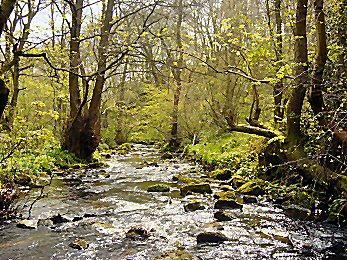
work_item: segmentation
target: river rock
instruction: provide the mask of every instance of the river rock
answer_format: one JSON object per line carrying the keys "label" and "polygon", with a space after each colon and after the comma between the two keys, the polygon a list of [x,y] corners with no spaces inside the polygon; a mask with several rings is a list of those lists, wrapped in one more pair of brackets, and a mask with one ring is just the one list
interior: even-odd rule
{"label": "river rock", "polygon": [[224,199],[220,199],[215,203],[214,208],[217,209],[241,209],[242,211],[243,206],[235,201],[234,200]]}
{"label": "river rock", "polygon": [[236,198],[236,193],[233,191],[222,191],[224,192],[219,192],[215,194],[214,193],[214,198],[219,199],[229,199],[231,200]]}
{"label": "river rock", "polygon": [[235,175],[233,176],[232,177],[230,183],[230,184],[236,189],[240,187],[247,182],[245,181],[247,180],[243,179],[245,178],[239,175]]}
{"label": "river rock", "polygon": [[199,234],[198,233],[197,239],[197,243],[217,243],[227,241],[230,239],[220,232],[204,232]]}
{"label": "river rock", "polygon": [[38,225],[38,220],[30,220],[24,219],[26,220],[22,220],[18,222],[16,226],[19,228],[26,229],[36,229]]}
{"label": "river rock", "polygon": [[79,239],[75,241],[70,243],[69,245],[70,247],[75,249],[82,250],[86,249],[90,246],[89,245],[84,239]]}
{"label": "river rock", "polygon": [[206,206],[202,205],[201,201],[192,201],[190,202],[185,205],[184,206],[184,210],[187,212],[195,211],[198,210],[202,210],[206,208],[204,207]]}
{"label": "river rock", "polygon": [[171,250],[161,254],[161,255],[154,258],[157,260],[198,260],[199,258],[193,256],[191,253],[184,250]]}
{"label": "river rock", "polygon": [[205,193],[211,194],[212,192],[210,185],[207,183],[202,183],[198,184],[194,184],[186,185],[180,188],[180,192],[182,196],[187,196],[185,195],[195,192],[193,193],[207,194]]}
{"label": "river rock", "polygon": [[257,197],[252,195],[245,195],[242,197],[243,203],[247,204],[256,203],[258,202]]}
{"label": "river rock", "polygon": [[168,185],[164,184],[154,184],[156,185],[152,185],[147,188],[147,192],[168,192],[170,191],[170,187]]}
{"label": "river rock", "polygon": [[64,217],[59,214],[56,216],[54,216],[49,219],[53,222],[54,226],[55,224],[59,224],[69,222],[69,220],[68,219]]}
{"label": "river rock", "polygon": [[289,245],[293,245],[292,244],[289,233],[277,230],[272,229],[262,228],[257,233],[262,237],[268,239],[273,239]]}
{"label": "river rock", "polygon": [[290,217],[293,218],[301,220],[312,220],[313,218],[310,210],[296,205],[285,205],[287,206],[282,206],[282,208],[285,214]]}
{"label": "river rock", "polygon": [[126,234],[126,238],[128,238],[134,240],[145,240],[150,236],[148,231],[145,228],[136,226],[135,227],[131,227],[131,228]]}
{"label": "river rock", "polygon": [[234,215],[228,212],[226,212],[221,210],[214,213],[214,218],[215,218],[219,221],[232,221],[230,220],[234,219]]}
{"label": "river rock", "polygon": [[38,226],[43,226],[50,227],[54,225],[52,220],[50,219],[39,219],[38,222]]}
{"label": "river rock", "polygon": [[218,180],[227,180],[231,178],[232,173],[230,169],[218,169],[211,172],[211,177],[212,177]]}
{"label": "river rock", "polygon": [[237,191],[240,193],[248,195],[252,195],[257,196],[265,194],[265,192],[263,187],[264,185],[264,181],[259,179],[255,179],[257,180],[252,180],[247,182],[238,188]]}

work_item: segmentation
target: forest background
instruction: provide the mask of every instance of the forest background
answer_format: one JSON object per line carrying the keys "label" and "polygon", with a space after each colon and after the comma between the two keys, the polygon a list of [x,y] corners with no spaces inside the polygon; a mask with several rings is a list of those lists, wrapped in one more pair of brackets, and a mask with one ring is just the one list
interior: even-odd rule
{"label": "forest background", "polygon": [[346,54],[347,0],[220,0],[130,1],[54,0],[2,0],[0,11],[1,61],[0,101],[1,133],[0,159],[1,167],[1,213],[10,211],[11,201],[18,196],[17,186],[34,182],[38,177],[70,165],[98,159],[102,151],[130,142],[162,145],[164,151],[178,151],[203,163],[210,168],[230,169],[247,179],[260,179],[272,182],[271,189],[288,193],[295,189],[295,201],[313,208],[317,198],[323,202],[321,208],[340,215],[347,210],[346,145],[346,81],[347,59]]}

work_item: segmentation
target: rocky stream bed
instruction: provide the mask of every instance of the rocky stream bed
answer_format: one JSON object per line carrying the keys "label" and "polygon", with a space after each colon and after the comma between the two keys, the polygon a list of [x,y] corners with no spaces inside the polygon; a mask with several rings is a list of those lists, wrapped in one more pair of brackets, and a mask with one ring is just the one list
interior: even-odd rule
{"label": "rocky stream bed", "polygon": [[[226,188],[219,184],[211,184],[211,192],[189,194],[190,190],[180,191],[182,184],[174,177],[181,173],[190,172],[192,178],[200,166],[173,159],[162,159],[158,149],[152,146],[135,145],[133,151],[126,155],[114,155],[108,160],[109,165],[106,169],[77,171],[68,175],[54,178],[51,185],[44,189],[45,196],[33,205],[30,220],[7,222],[0,226],[0,259],[225,259],[347,259],[347,230],[327,223],[318,223],[290,217],[285,210],[263,199],[258,200],[251,197],[246,197],[233,203],[217,200],[214,195]],[[170,190],[166,192],[147,192],[148,187],[156,184],[168,184]],[[40,194],[40,189],[30,194],[32,200]]]}

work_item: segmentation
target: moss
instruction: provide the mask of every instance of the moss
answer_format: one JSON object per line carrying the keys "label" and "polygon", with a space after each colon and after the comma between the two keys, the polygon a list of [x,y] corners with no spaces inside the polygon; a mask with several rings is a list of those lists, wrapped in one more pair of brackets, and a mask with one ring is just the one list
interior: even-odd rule
{"label": "moss", "polygon": [[259,179],[255,179],[247,182],[237,189],[238,192],[248,195],[256,195],[254,196],[262,195],[265,193],[264,188],[265,183],[263,180]]}
{"label": "moss", "polygon": [[129,153],[132,149],[132,145],[129,143],[124,143],[120,145],[116,148],[117,153],[123,155],[125,155]]}
{"label": "moss", "polygon": [[236,193],[233,191],[225,191],[223,192],[217,192],[219,193],[215,194],[215,198],[216,197],[220,199],[235,199],[236,197]]}
{"label": "moss", "polygon": [[183,183],[190,184],[194,184],[198,182],[198,180],[193,178],[182,176],[184,175],[177,175],[179,176],[175,176],[174,175],[173,180],[176,181]]}
{"label": "moss", "polygon": [[232,175],[231,182],[231,183],[234,188],[238,188],[240,187],[247,182],[243,176],[238,175],[234,175],[233,177]]}
{"label": "moss", "polygon": [[152,185],[147,188],[147,191],[150,192],[168,192],[170,191],[170,187],[168,185],[164,184],[154,184],[156,185]]}

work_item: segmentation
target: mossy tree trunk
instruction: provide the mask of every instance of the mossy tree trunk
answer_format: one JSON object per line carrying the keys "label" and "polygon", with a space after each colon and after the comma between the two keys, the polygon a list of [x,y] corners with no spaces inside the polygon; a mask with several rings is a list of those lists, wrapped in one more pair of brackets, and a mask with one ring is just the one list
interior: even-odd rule
{"label": "mossy tree trunk", "polygon": [[307,45],[306,26],[307,8],[308,0],[297,0],[296,18],[295,31],[294,30],[295,42],[294,50],[295,56],[295,63],[294,73],[295,79],[294,86],[291,93],[288,105],[287,112],[287,130],[286,137],[289,147],[292,151],[296,151],[300,152],[300,147],[302,139],[302,135],[300,127],[301,114],[306,91],[306,87],[308,83],[308,58]]}
{"label": "mossy tree trunk", "polygon": [[67,126],[62,146],[66,149],[72,152],[81,158],[89,158],[99,145],[101,138],[100,130],[101,126],[100,117],[100,113],[101,97],[105,80],[107,57],[108,42],[113,14],[114,0],[108,0],[103,7],[103,20],[101,28],[100,39],[98,51],[98,67],[96,79],[89,107],[87,107],[87,103],[89,88],[89,81],[83,80],[85,88],[83,100],[81,100],[79,81],[79,70],[83,75],[84,71],[80,58],[80,43],[79,38],[81,29],[82,21],[83,0],[77,0],[75,4],[70,4],[72,15],[71,40],[70,43],[70,68],[69,79],[70,101],[70,120]]}

